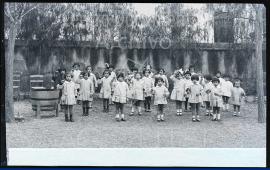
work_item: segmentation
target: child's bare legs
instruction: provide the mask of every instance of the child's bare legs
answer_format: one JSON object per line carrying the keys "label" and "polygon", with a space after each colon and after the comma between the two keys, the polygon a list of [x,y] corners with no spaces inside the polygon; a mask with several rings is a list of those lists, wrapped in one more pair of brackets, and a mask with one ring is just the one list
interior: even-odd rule
{"label": "child's bare legs", "polygon": [[149,97],[145,97],[144,105],[145,104],[144,106],[145,108],[146,113],[147,112],[148,112],[152,109],[150,108],[151,102],[151,96],[147,96]]}
{"label": "child's bare legs", "polygon": [[160,114],[160,109],[159,105],[156,106],[157,114],[157,121],[160,121],[161,115],[160,116],[161,112]]}
{"label": "child's bare legs", "polygon": [[125,121],[123,109],[124,109],[124,104],[123,103],[119,103],[119,108],[121,115],[121,120],[124,121]]}
{"label": "child's bare legs", "polygon": [[182,101],[176,101],[176,105],[177,115],[180,116],[182,115]]}
{"label": "child's bare legs", "polygon": [[213,120],[212,118],[213,121],[220,120],[220,107],[213,107]]}
{"label": "child's bare legs", "polygon": [[131,111],[130,116],[134,115],[134,113],[136,105],[136,100],[131,100]]}
{"label": "child's bare legs", "polygon": [[[141,106],[140,105],[141,101],[140,100],[136,100],[134,103],[134,107],[136,108],[137,108],[139,116],[140,115],[142,114],[141,111]],[[133,115],[134,112],[134,108],[133,108],[131,112],[132,112]]]}
{"label": "child's bare legs", "polygon": [[120,111],[119,107],[119,103],[117,102],[115,103],[116,111],[116,117],[115,117],[118,122],[120,120],[119,109]]}
{"label": "child's bare legs", "polygon": [[82,106],[83,112],[82,116],[85,116],[86,114],[86,108],[85,104],[86,106],[85,102],[87,101],[82,101]]}
{"label": "child's bare legs", "polygon": [[62,106],[64,110],[65,117],[65,121],[68,122],[69,121],[68,116],[68,105],[62,105]]}
{"label": "child's bare legs", "polygon": [[157,107],[157,121],[164,121],[164,115],[163,111],[164,105],[162,104],[158,104]]}
{"label": "child's bare legs", "polygon": [[228,100],[229,102],[229,98],[230,97],[226,96],[221,97],[223,98],[224,107],[227,112],[229,108]]}
{"label": "child's bare legs", "polygon": [[90,105],[89,107],[90,103],[91,102],[87,101],[85,103],[85,107],[86,113],[85,113],[87,117],[89,114]]}
{"label": "child's bare legs", "polygon": [[109,112],[109,99],[103,99],[103,102],[104,112]]}
{"label": "child's bare legs", "polygon": [[73,115],[73,105],[68,105],[68,109],[70,116],[70,122],[74,122]]}
{"label": "child's bare legs", "polygon": [[188,111],[189,109],[188,97],[187,99],[186,97],[185,106],[185,111]]}
{"label": "child's bare legs", "polygon": [[106,112],[106,99],[103,99],[103,112]]}
{"label": "child's bare legs", "polygon": [[195,104],[196,108],[196,121],[198,121],[199,123],[200,119],[199,114],[200,112],[200,108],[201,106],[200,105],[202,104],[198,103],[197,103]]}
{"label": "child's bare legs", "polygon": [[161,118],[160,116],[162,122],[163,120],[164,122],[164,114],[163,109],[164,111],[164,105],[162,104],[160,104],[159,108],[160,106],[160,112]]}
{"label": "child's bare legs", "polygon": [[196,116],[195,118],[196,112],[196,104],[194,103],[190,103],[191,107],[192,115],[192,121],[196,121]]}
{"label": "child's bare legs", "polygon": [[206,114],[204,115],[209,116],[211,112],[211,108],[210,103],[209,101],[205,101],[206,110]]}
{"label": "child's bare legs", "polygon": [[240,115],[240,105],[233,105],[234,107],[234,114],[232,115],[237,116],[236,112],[238,112],[238,115]]}

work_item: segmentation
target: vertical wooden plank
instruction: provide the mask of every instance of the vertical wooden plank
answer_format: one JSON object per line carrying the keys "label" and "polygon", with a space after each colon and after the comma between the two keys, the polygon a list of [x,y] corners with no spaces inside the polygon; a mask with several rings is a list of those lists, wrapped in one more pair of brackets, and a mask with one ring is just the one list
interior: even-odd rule
{"label": "vertical wooden plank", "polygon": [[262,10],[265,10],[261,4],[257,4],[259,5],[256,5],[256,12],[255,31],[255,50],[257,62],[256,61],[257,69],[257,86],[258,104],[258,122],[260,123],[264,123],[265,121],[266,115],[265,110],[264,97],[263,78],[263,70],[262,55],[263,29],[263,25]]}

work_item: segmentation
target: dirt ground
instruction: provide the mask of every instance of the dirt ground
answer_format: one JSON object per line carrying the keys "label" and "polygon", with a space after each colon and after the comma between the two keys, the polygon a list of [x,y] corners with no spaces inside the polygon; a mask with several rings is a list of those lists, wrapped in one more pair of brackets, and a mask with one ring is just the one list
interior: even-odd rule
{"label": "dirt ground", "polygon": [[[176,116],[175,111],[175,106],[173,102],[169,102],[165,110],[165,122],[156,122],[155,112],[153,108],[151,113],[143,113],[142,117],[138,115],[130,116],[126,114],[127,122],[116,122],[114,118],[115,114],[115,106],[111,104],[109,113],[102,113],[102,102],[97,99],[93,102],[93,107],[88,117],[81,117],[82,109],[80,105],[76,105],[74,109],[75,117],[75,122],[65,122],[63,113],[61,111],[58,117],[54,117],[55,112],[43,112],[43,117],[40,119],[36,119],[32,110],[30,101],[26,100],[14,103],[15,113],[19,112],[23,114],[25,122],[7,123],[7,142],[8,148],[75,148],[73,147],[97,148],[101,147],[106,148],[123,148],[172,147],[195,148],[261,148],[266,147],[266,123],[260,124],[257,120],[257,105],[253,103],[245,103],[242,109],[242,116],[238,117],[233,117],[231,112],[223,112],[221,122],[212,122],[208,116],[204,116],[204,109],[202,109],[201,122],[191,122],[191,112],[186,112],[180,117]],[[125,105],[125,114],[131,110],[129,105]]]}

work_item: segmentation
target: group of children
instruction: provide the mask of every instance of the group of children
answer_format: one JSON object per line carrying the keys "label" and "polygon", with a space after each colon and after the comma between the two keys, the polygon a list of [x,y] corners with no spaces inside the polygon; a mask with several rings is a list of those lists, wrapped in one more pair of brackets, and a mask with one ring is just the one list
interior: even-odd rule
{"label": "group of children", "polygon": [[164,121],[165,117],[164,108],[167,104],[168,97],[176,103],[176,116],[182,116],[183,110],[188,112],[191,107],[193,122],[200,122],[200,108],[205,106],[206,110],[205,115],[212,116],[212,121],[217,121],[221,120],[221,109],[227,112],[231,103],[234,108],[233,116],[240,115],[240,108],[241,102],[245,96],[245,91],[240,87],[241,79],[235,79],[233,84],[230,80],[230,76],[224,75],[222,79],[220,71],[213,77],[210,75],[202,75],[194,72],[194,67],[191,66],[188,70],[177,69],[169,78],[173,83],[173,91],[169,94],[169,82],[164,69],[160,69],[158,73],[154,74],[150,65],[145,66],[141,74],[136,67],[126,75],[121,72],[116,74],[113,67],[108,65],[104,71],[102,78],[98,79],[92,72],[91,66],[86,67],[85,73],[79,70],[79,64],[74,64],[71,72],[66,73],[61,71],[61,78],[65,73],[65,80],[58,79],[56,88],[60,90],[60,102],[65,114],[65,121],[74,121],[73,117],[73,105],[78,103],[82,105],[83,111],[83,116],[88,116],[90,107],[92,107],[93,95],[100,84],[100,97],[103,101],[103,112],[109,112],[110,103],[114,104],[116,108],[115,120],[120,121],[125,121],[124,105],[128,103],[132,105],[129,115],[133,116],[135,112],[142,116],[142,109],[141,104],[144,103],[145,112],[151,112],[151,107],[152,99],[157,113],[157,121]]}

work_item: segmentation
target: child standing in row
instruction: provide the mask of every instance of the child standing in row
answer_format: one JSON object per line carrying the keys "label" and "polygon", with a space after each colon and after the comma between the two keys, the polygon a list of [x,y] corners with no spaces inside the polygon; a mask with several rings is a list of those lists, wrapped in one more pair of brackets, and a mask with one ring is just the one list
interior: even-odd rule
{"label": "child standing in row", "polygon": [[[88,78],[92,83],[94,86],[94,93],[95,91],[98,86],[97,80],[95,74],[91,71],[93,71],[91,66],[87,66],[86,69],[87,73],[89,77]],[[89,101],[89,108],[92,108],[92,101]]]}
{"label": "child standing in row", "polygon": [[164,85],[168,90],[169,86],[169,85],[167,77],[165,74],[165,70],[162,68],[161,68],[158,73],[159,74],[155,75],[156,80],[155,83],[155,87],[157,84],[157,78],[161,77],[163,79]]}
{"label": "child standing in row", "polygon": [[219,117],[221,117],[220,112],[220,108],[223,106],[222,93],[223,95],[221,87],[219,84],[220,84],[220,80],[218,78],[214,77],[212,80],[213,86],[211,90],[210,97],[210,102],[211,106],[213,109],[213,116],[212,121],[218,121],[222,118]]}
{"label": "child standing in row", "polygon": [[202,102],[202,95],[201,95],[203,88],[198,82],[199,82],[199,76],[195,74],[191,76],[191,79],[193,84],[187,89],[189,96],[188,102],[190,103],[192,111],[192,121],[195,122],[200,122],[200,116],[199,118],[200,110],[200,105]]}
{"label": "child standing in row", "polygon": [[193,84],[191,80],[191,73],[188,71],[187,71],[184,73],[185,79],[184,78],[185,83],[184,87],[185,93],[185,111],[188,111],[189,109],[189,104],[188,102],[189,98],[189,94],[186,93],[186,90]]}
{"label": "child standing in row", "polygon": [[176,104],[176,108],[177,112],[176,114],[177,116],[181,116],[182,114],[182,105],[185,100],[185,82],[180,71],[177,70],[170,78],[173,81],[174,85],[171,95],[171,100],[175,100]]}
{"label": "child standing in row", "polygon": [[93,101],[94,87],[94,85],[92,81],[88,78],[90,76],[85,72],[80,73],[83,75],[83,79],[78,80],[76,83],[78,83],[80,86],[80,99],[82,102],[82,106],[83,112],[82,116],[88,116],[89,114],[89,107],[90,109],[89,103]]}
{"label": "child standing in row", "polygon": [[72,79],[73,82],[75,82],[75,85],[77,92],[75,96],[77,98],[80,88],[80,86],[77,82],[76,84],[77,80],[81,79],[80,78],[81,72],[81,70],[79,70],[80,64],[78,63],[74,63],[72,67],[73,67],[72,74],[73,78]]}
{"label": "child standing in row", "polygon": [[147,69],[145,70],[144,71],[144,75],[145,75],[142,80],[143,80],[144,97],[145,101],[144,102],[144,107],[146,112],[151,112],[151,100],[152,92],[154,85],[154,81],[152,77],[150,75],[151,71]]}
{"label": "child standing in row", "polygon": [[109,70],[105,70],[103,73],[104,77],[101,80],[101,88],[100,93],[101,97],[103,100],[103,110],[104,108],[103,112],[109,112],[109,98],[110,98],[112,94],[112,90],[111,86],[114,79],[114,77],[110,75],[110,71]]}
{"label": "child standing in row", "polygon": [[156,79],[157,83],[157,85],[153,90],[154,101],[154,105],[157,106],[157,121],[164,121],[164,111],[163,113],[164,107],[167,103],[167,99],[165,99],[169,96],[169,92],[168,89],[164,86],[164,82],[163,78],[160,77]]}
{"label": "child standing in row", "polygon": [[138,71],[135,75],[135,79],[133,79],[132,84],[132,101],[133,99],[132,109],[130,114],[131,116],[133,115],[136,108],[137,108],[139,116],[140,115],[142,115],[141,108],[141,101],[143,101],[144,97],[144,82],[141,78],[141,75]]}
{"label": "child standing in row", "polygon": [[206,109],[206,111],[205,115],[208,116],[212,115],[212,109],[210,103],[210,94],[211,90],[213,87],[213,85],[211,81],[212,79],[211,75],[205,75],[203,79],[204,83],[203,84],[203,101],[205,105]]}
{"label": "child standing in row", "polygon": [[75,94],[76,96],[77,91],[75,83],[72,80],[72,75],[71,73],[67,73],[65,77],[65,80],[63,84],[62,85],[58,84],[56,88],[62,90],[61,103],[64,108],[65,120],[66,122],[71,121],[69,122],[74,122],[73,115],[73,105],[77,104],[76,103]]}
{"label": "child standing in row", "polygon": [[221,87],[222,87],[223,95],[222,97],[223,99],[224,108],[227,112],[229,109],[229,103],[228,103],[230,96],[231,98],[231,93],[233,86],[232,82],[228,79],[231,78],[227,75],[225,75],[224,76],[223,75],[224,81]]}
{"label": "child standing in row", "polygon": [[[114,66],[110,65],[109,64],[108,70],[109,68],[110,74],[113,78],[112,87],[112,94],[114,91],[115,86],[117,79],[117,78],[116,74],[114,70]],[[112,105],[113,103],[112,98],[109,98],[109,104]]]}
{"label": "child standing in row", "polygon": [[[120,73],[117,78],[119,80],[115,82],[115,87],[113,95],[112,100],[115,104],[116,108],[116,117],[115,117],[117,121],[125,121],[124,112],[123,113],[124,104],[128,103],[127,102],[128,92],[129,90],[128,85],[124,80],[124,74],[122,73]],[[121,113],[121,117],[120,115]]]}
{"label": "child standing in row", "polygon": [[234,111],[233,116],[237,116],[237,113],[235,112],[238,112],[238,116],[240,116],[240,107],[242,100],[245,96],[245,92],[240,86],[240,79],[236,79],[234,85],[234,86],[231,91],[232,95],[231,98],[231,102],[234,108]]}

